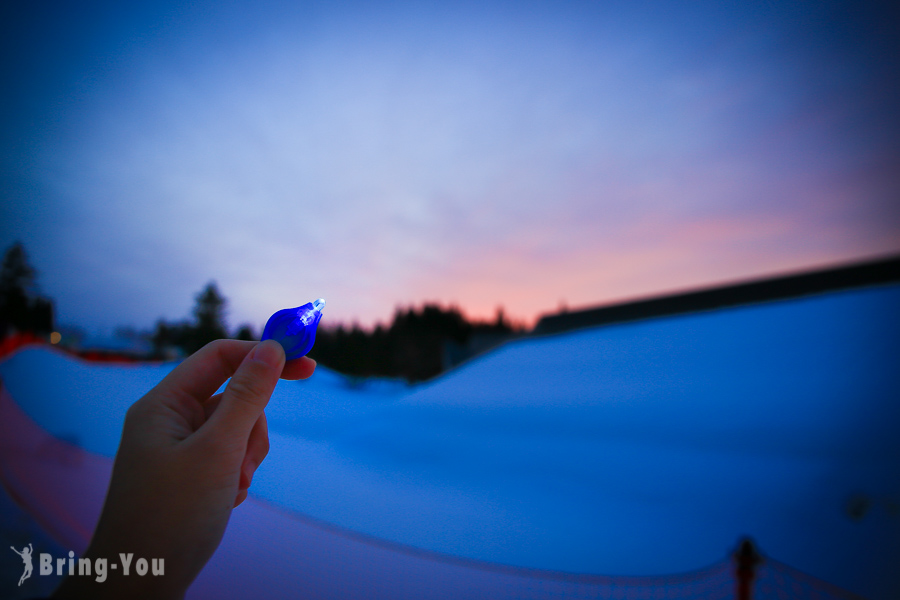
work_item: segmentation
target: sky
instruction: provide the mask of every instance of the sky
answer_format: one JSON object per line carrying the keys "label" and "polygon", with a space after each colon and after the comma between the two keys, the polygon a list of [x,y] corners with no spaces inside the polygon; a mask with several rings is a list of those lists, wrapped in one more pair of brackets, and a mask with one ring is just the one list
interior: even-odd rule
{"label": "sky", "polygon": [[228,325],[250,322],[258,329],[274,311],[324,297],[328,302],[323,323],[386,323],[396,308],[431,301],[457,305],[472,318],[491,318],[499,306],[525,324],[563,305],[576,308],[892,255],[900,252],[900,51],[898,10],[879,3],[585,2],[375,3],[369,2],[153,2],[21,3],[1,8],[0,112],[0,247],[22,240],[38,273],[40,290],[55,300],[57,322],[97,330],[186,318],[202,286],[213,279],[229,301]]}

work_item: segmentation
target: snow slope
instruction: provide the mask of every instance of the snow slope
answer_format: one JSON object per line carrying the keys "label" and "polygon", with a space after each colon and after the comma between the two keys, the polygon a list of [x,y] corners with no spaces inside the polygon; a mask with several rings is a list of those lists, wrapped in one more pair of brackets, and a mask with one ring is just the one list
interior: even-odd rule
{"label": "snow slope", "polygon": [[[362,533],[439,552],[521,566],[605,574],[660,574],[691,570],[721,560],[741,535],[752,535],[765,553],[816,576],[871,598],[900,596],[900,465],[900,286],[894,285],[599,328],[511,343],[431,383],[411,388],[392,384],[354,386],[323,368],[308,382],[280,382],[268,410],[272,450],[254,479],[252,493],[275,504]],[[12,397],[45,429],[95,452],[113,456],[124,411],[173,366],[94,366],[42,349],[28,349],[0,364],[0,374]],[[851,519],[844,508],[853,497],[867,510],[860,520]]]}

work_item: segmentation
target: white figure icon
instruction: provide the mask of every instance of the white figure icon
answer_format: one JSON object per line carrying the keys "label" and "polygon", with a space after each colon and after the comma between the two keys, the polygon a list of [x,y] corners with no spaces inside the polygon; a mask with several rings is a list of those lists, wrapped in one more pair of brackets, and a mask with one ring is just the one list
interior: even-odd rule
{"label": "white figure icon", "polygon": [[21,552],[10,546],[11,549],[22,557],[25,567],[25,569],[18,583],[19,586],[32,575],[33,568],[32,561],[32,554],[33,550],[31,542],[27,547],[23,547]]}

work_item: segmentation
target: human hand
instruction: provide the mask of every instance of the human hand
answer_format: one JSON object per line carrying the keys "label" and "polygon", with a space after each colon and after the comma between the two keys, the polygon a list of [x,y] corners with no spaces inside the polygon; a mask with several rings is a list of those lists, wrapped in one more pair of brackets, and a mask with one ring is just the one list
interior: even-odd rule
{"label": "human hand", "polygon": [[[268,435],[264,409],[279,379],[303,379],[312,375],[316,362],[306,357],[285,363],[284,350],[276,341],[254,342],[220,340],[212,342],[181,363],[161,382],[128,410],[107,496],[97,528],[85,557],[118,560],[119,553],[133,553],[135,558],[164,558],[166,572],[161,576],[122,576],[121,571],[109,570],[109,579],[101,584],[90,577],[68,577],[54,596],[58,598],[181,598],[221,542],[231,511],[245,499],[254,473],[268,452]],[[214,392],[231,376],[228,386],[220,395]]]}

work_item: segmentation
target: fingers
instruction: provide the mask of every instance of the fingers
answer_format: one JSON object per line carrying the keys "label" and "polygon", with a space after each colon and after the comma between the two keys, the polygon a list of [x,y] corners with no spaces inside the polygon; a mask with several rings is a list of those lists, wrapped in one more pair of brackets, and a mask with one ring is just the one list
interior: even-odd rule
{"label": "fingers", "polygon": [[204,424],[211,417],[218,405],[221,400],[222,394],[220,393],[213,396],[203,404],[204,418]]}
{"label": "fingers", "polygon": [[239,489],[247,489],[251,484],[255,472],[268,453],[269,449],[269,445],[266,416],[264,412],[254,425],[248,440],[246,453],[241,467],[241,471]]}
{"label": "fingers", "polygon": [[247,355],[257,346],[256,342],[232,340],[218,340],[208,344],[186,359],[173,370],[157,387],[159,391],[179,396],[186,394],[200,402],[205,402],[230,377],[234,374]]}
{"label": "fingers", "polygon": [[265,407],[283,370],[285,361],[284,350],[278,342],[268,340],[258,344],[244,359],[233,375],[219,401],[218,405],[204,427],[212,429],[218,435],[226,436],[231,439],[246,441]]}
{"label": "fingers", "polygon": [[305,356],[300,358],[286,362],[280,378],[289,380],[306,379],[312,375],[317,365],[315,360]]}
{"label": "fingers", "polygon": [[[203,404],[226,380],[234,374],[246,356],[259,344],[255,342],[234,340],[218,340],[208,344],[179,364],[157,387],[163,392],[174,392],[178,395],[186,394]],[[315,360],[306,357],[302,357],[285,363],[281,377],[290,380],[309,378],[316,366]]]}
{"label": "fingers", "polygon": [[[315,361],[306,357],[300,358],[286,362],[281,375],[281,379],[289,380],[306,379],[312,375],[317,365]],[[211,397],[203,403],[204,417],[204,422],[210,418],[218,405],[222,395],[220,392]]]}

